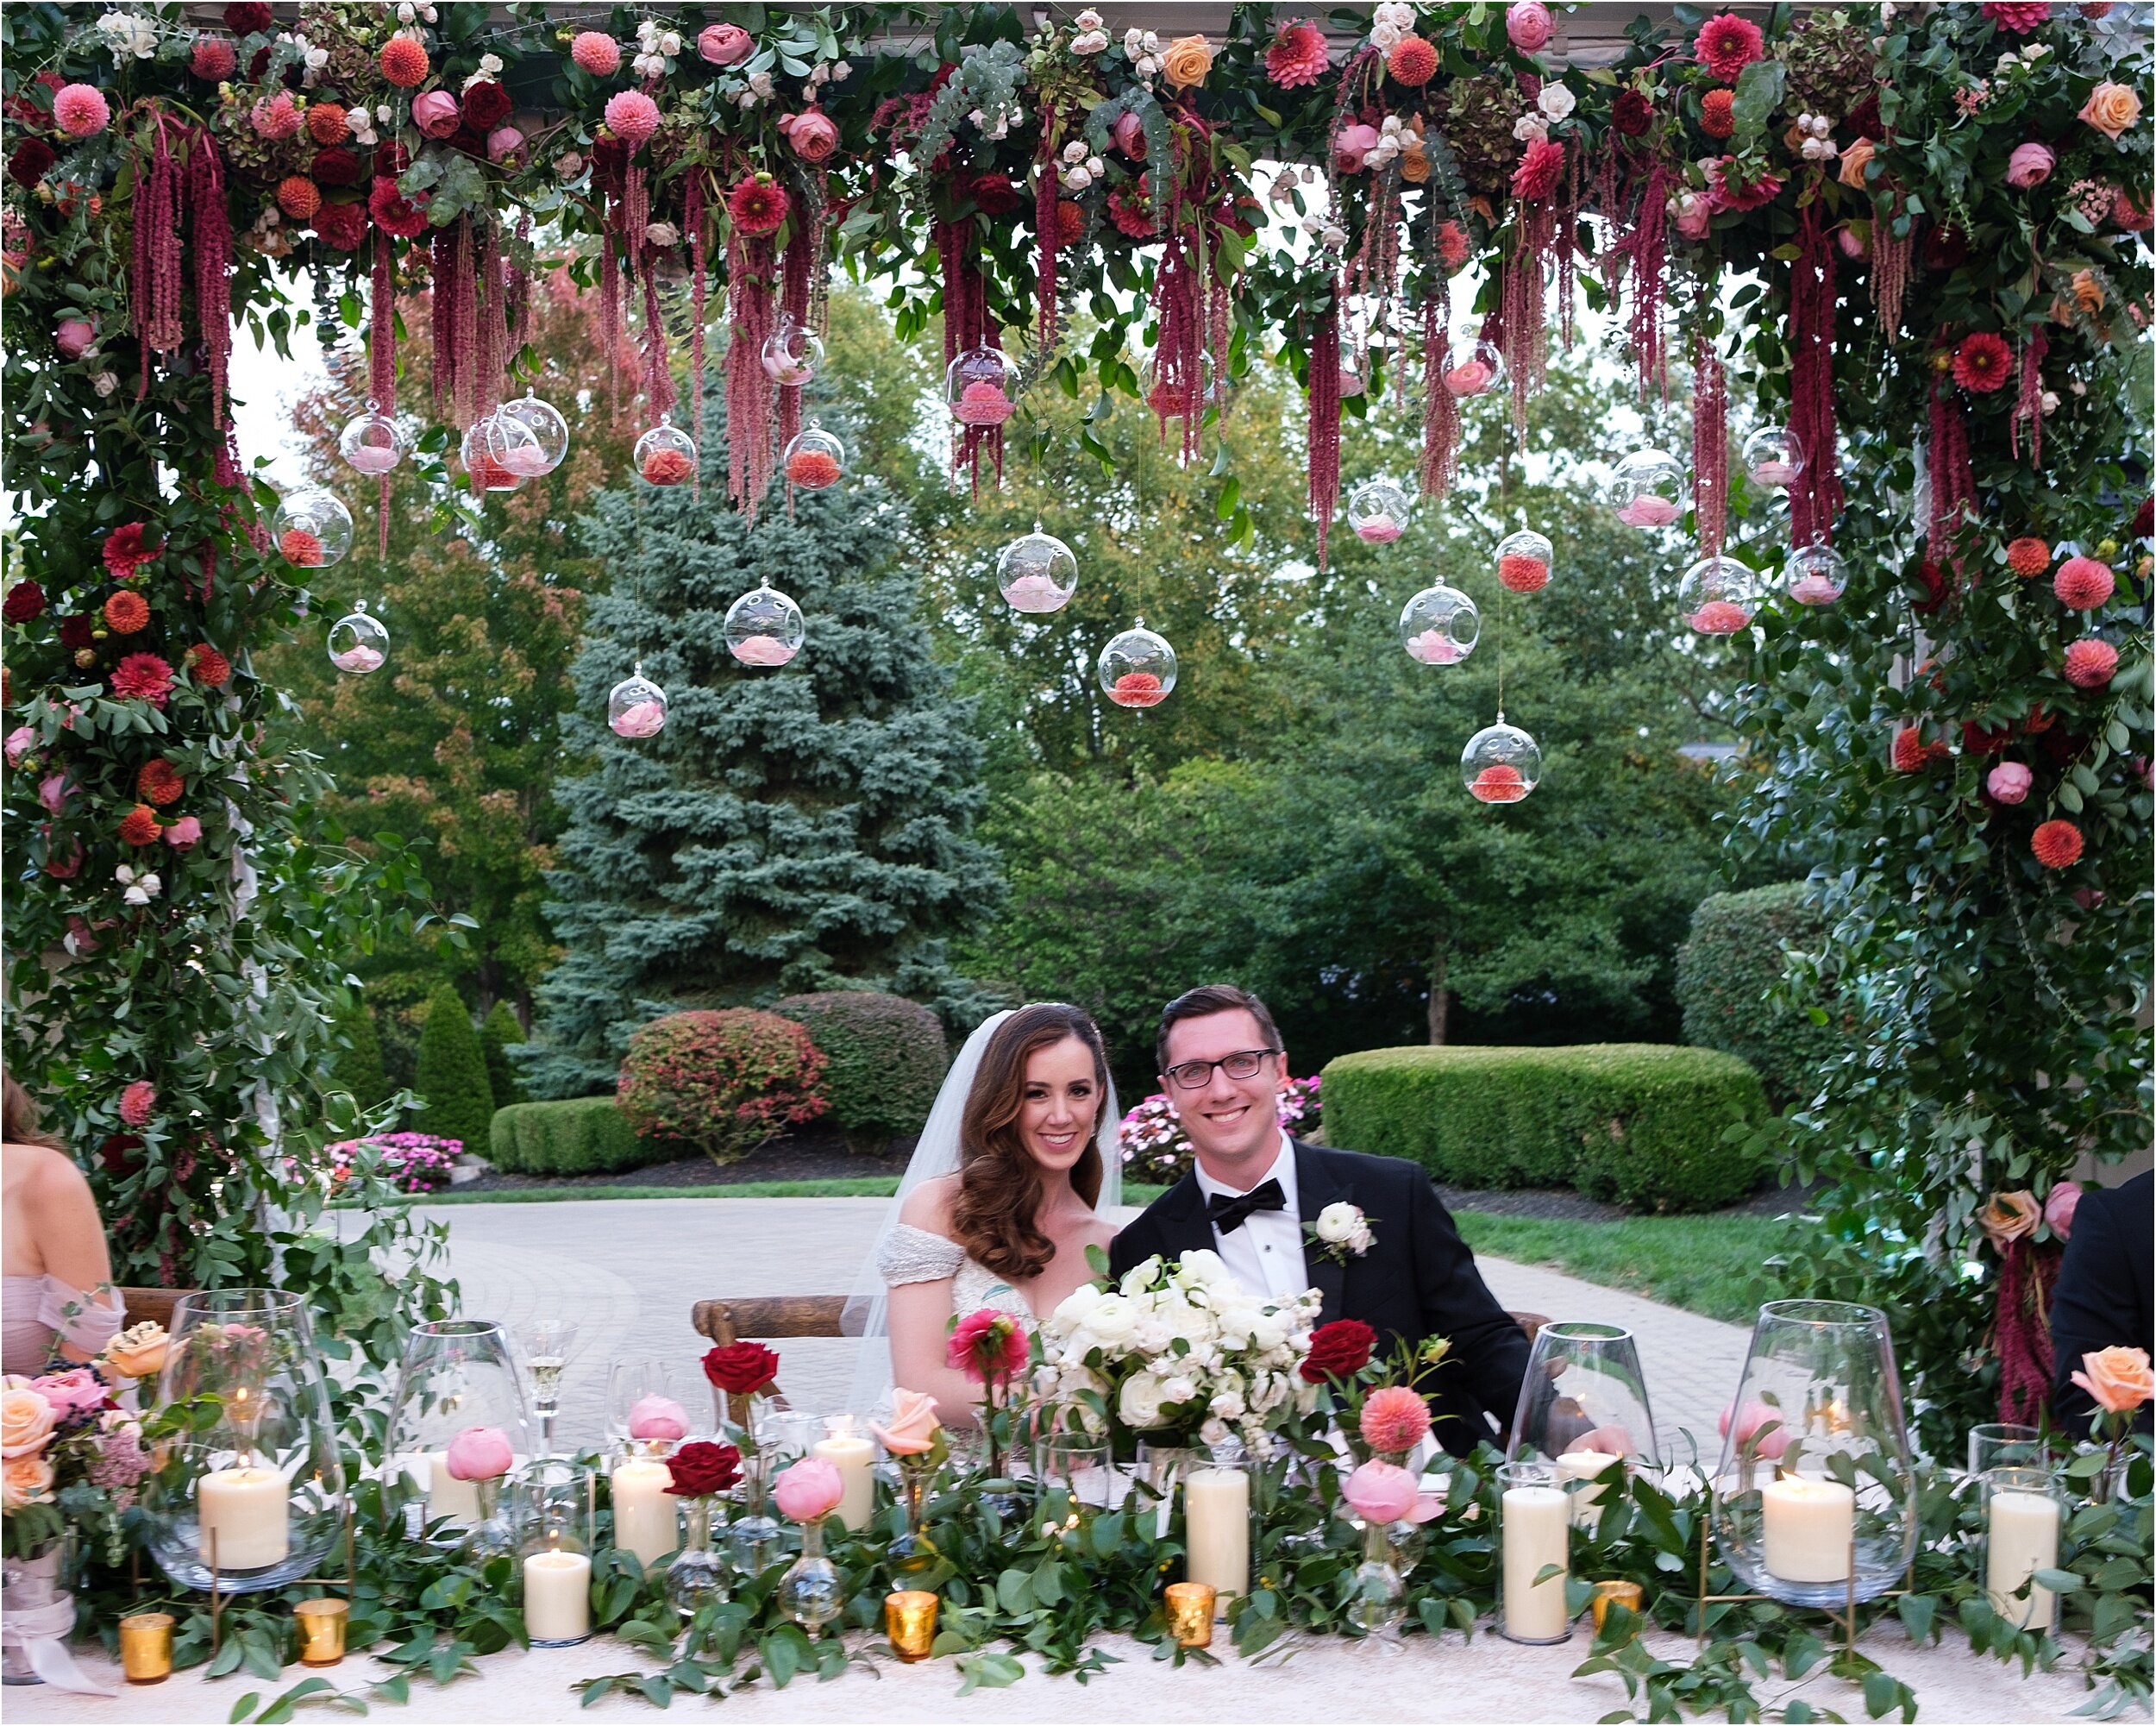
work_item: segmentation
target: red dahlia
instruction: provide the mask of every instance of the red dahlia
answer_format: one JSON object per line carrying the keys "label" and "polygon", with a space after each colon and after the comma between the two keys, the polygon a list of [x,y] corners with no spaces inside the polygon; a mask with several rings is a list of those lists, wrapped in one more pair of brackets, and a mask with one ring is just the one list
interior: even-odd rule
{"label": "red dahlia", "polygon": [[1056,242],[1059,248],[1075,245],[1083,235],[1086,224],[1086,215],[1082,204],[1070,200],[1060,200],[1056,206]]}
{"label": "red dahlia", "polygon": [[2136,512],[2130,528],[2130,537],[2136,538],[2148,538],[2156,530],[2156,499],[2144,497]]}
{"label": "red dahlia", "polygon": [[107,537],[103,547],[103,562],[115,581],[128,581],[134,580],[141,564],[154,559],[162,551],[161,544],[145,544],[146,530],[141,523],[127,523]]}
{"label": "red dahlia", "polygon": [[273,16],[270,6],[257,0],[237,0],[223,9],[222,17],[227,28],[241,37],[269,29]]}
{"label": "red dahlia", "polygon": [[33,137],[24,141],[10,156],[7,170],[9,179],[26,188],[34,188],[57,161],[53,147],[43,139]]}
{"label": "red dahlia", "polygon": [[2046,868],[2059,870],[2071,867],[2083,855],[2084,838],[2075,823],[2061,819],[2055,819],[2040,824],[2031,836],[2031,848],[2038,861]]}
{"label": "red dahlia", "polygon": [[743,179],[728,193],[727,208],[736,227],[745,237],[760,238],[775,233],[787,219],[791,206],[787,193],[766,175]]}
{"label": "red dahlia", "polygon": [[204,687],[221,687],[228,682],[231,675],[231,666],[226,656],[209,644],[198,644],[188,650],[184,658],[184,663],[195,681]]}
{"label": "red dahlia", "polygon": [[2049,548],[2043,540],[2032,537],[2021,537],[2012,541],[2007,548],[2007,561],[2011,573],[2023,579],[2031,579],[2041,574],[2048,568],[2051,555]]}
{"label": "red dahlia", "polygon": [[1711,75],[1725,83],[1733,83],[1745,66],[1764,58],[1764,36],[1758,26],[1733,14],[1723,14],[1708,20],[1699,31],[1694,44],[1695,59]]}
{"label": "red dahlia", "polygon": [[302,223],[310,219],[320,208],[322,201],[320,189],[312,180],[303,175],[291,175],[280,179],[273,193],[277,203],[285,215]]}
{"label": "red dahlia", "polygon": [[149,804],[161,807],[177,800],[185,792],[185,780],[178,769],[168,760],[158,756],[145,763],[139,771],[136,784],[137,795]]}
{"label": "red dahlia", "polygon": [[202,37],[197,39],[191,49],[190,68],[195,76],[212,83],[221,82],[230,78],[236,69],[236,53],[232,43],[221,38]]}
{"label": "red dahlia", "polygon": [[1146,176],[1141,176],[1132,186],[1111,191],[1107,201],[1108,213],[1116,228],[1126,236],[1136,239],[1149,238],[1156,233],[1156,223],[1145,205]]}
{"label": "red dahlia", "polygon": [[313,219],[314,232],[327,244],[342,251],[355,251],[364,242],[368,230],[367,207],[357,202],[324,203]]}
{"label": "red dahlia", "polygon": [[335,147],[319,150],[310,169],[314,180],[320,186],[342,187],[358,185],[361,176],[361,165],[355,151],[342,147]]}
{"label": "red dahlia", "polygon": [[150,618],[150,608],[141,595],[130,590],[122,590],[111,595],[105,603],[103,609],[106,622],[115,634],[126,635],[137,633],[147,625]]}
{"label": "red dahlia", "polygon": [[1726,139],[1733,136],[1735,128],[1733,115],[1733,91],[1718,87],[1708,91],[1702,97],[1701,129],[1709,136],[1718,139]]}
{"label": "red dahlia", "polygon": [[1993,332],[1979,331],[1965,337],[1954,351],[1952,374],[1955,383],[1970,393],[1989,393],[1999,390],[2009,380],[2012,368],[2011,351],[2002,338]]}
{"label": "red dahlia", "polygon": [[314,104],[306,110],[305,123],[310,138],[318,146],[328,147],[342,143],[350,133],[347,110],[337,103],[323,101]]}
{"label": "red dahlia", "polygon": [[1978,757],[1985,757],[2002,752],[2011,742],[2016,731],[2015,724],[2009,720],[1996,729],[1989,729],[1975,720],[1964,720],[1961,727],[1964,749],[1967,753]]}
{"label": "red dahlia", "polygon": [[407,199],[398,190],[393,179],[379,177],[374,180],[368,203],[368,210],[376,225],[394,237],[411,239],[425,233],[429,226],[425,210],[427,194],[422,191],[416,199]]}

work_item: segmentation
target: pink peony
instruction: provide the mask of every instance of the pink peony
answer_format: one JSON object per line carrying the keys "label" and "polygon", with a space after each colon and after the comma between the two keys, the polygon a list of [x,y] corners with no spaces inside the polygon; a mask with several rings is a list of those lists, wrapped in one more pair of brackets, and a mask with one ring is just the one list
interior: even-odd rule
{"label": "pink peony", "polygon": [[9,769],[17,766],[27,754],[37,744],[37,733],[28,726],[18,726],[7,734],[4,745],[4,760]]}
{"label": "pink peony", "polygon": [[649,1441],[671,1441],[685,1438],[690,1428],[686,1413],[680,1403],[659,1394],[645,1396],[632,1406],[628,1415],[628,1436],[632,1440]]}
{"label": "pink peony", "polygon": [[1444,375],[1445,385],[1450,393],[1457,398],[1470,398],[1482,394],[1489,389],[1495,374],[1495,367],[1486,361],[1478,358],[1469,360],[1448,369]]}
{"label": "pink peony", "polygon": [[783,117],[777,122],[794,152],[811,164],[827,160],[835,152],[840,137],[836,124],[819,110],[812,107],[797,115]]}
{"label": "pink peony", "polygon": [[1991,769],[1986,779],[1986,788],[1992,800],[2004,805],[2018,805],[2025,800],[2033,786],[2034,777],[2032,770],[2025,765],[2010,762],[2002,763]]}
{"label": "pink peony", "polygon": [[62,131],[73,137],[85,138],[103,132],[110,122],[110,110],[104,97],[96,87],[83,84],[64,85],[53,97],[53,117]]}
{"label": "pink peony", "polygon": [[128,1126],[138,1127],[147,1125],[154,1114],[157,1102],[157,1093],[154,1085],[147,1080],[135,1080],[124,1088],[118,1107],[118,1112],[122,1121]]}
{"label": "pink peony", "polygon": [[1361,172],[1369,153],[1376,148],[1381,140],[1378,128],[1360,122],[1343,127],[1333,140],[1334,166],[1338,172],[1351,173]]}
{"label": "pink peony", "polygon": [[97,340],[96,325],[81,318],[69,318],[60,321],[55,332],[55,343],[63,358],[79,359]]}
{"label": "pink peony", "polygon": [[655,100],[641,91],[628,91],[616,94],[605,104],[605,118],[609,130],[633,148],[655,134],[660,122],[660,112]]}
{"label": "pink peony", "polygon": [[2082,1196],[2082,1188],[2073,1181],[2060,1181],[2053,1186],[2045,1202],[2043,1212],[2044,1221],[2054,1236],[2062,1240],[2070,1239],[2073,1220]]}
{"label": "pink peony", "polygon": [[252,126],[259,136],[276,142],[296,137],[304,124],[304,117],[290,94],[280,91],[273,97],[254,102],[250,115]]}
{"label": "pink peony", "polygon": [[611,76],[620,68],[621,56],[619,46],[611,37],[598,31],[585,31],[576,34],[571,43],[571,57],[576,66],[594,77],[603,78]]}
{"label": "pink peony", "polygon": [[461,1432],[449,1443],[446,1457],[447,1472],[457,1480],[479,1480],[498,1478],[507,1472],[515,1460],[510,1438],[500,1429],[476,1425]]}
{"label": "pink peony", "polygon": [[1424,664],[1444,665],[1457,663],[1463,656],[1457,645],[1450,637],[1432,628],[1423,631],[1406,643],[1406,650],[1411,657]]}
{"label": "pink peony", "polygon": [[844,1493],[844,1483],[837,1468],[827,1460],[812,1456],[796,1460],[775,1478],[773,1497],[781,1514],[796,1522],[809,1522],[829,1514],[840,1503]]}
{"label": "pink peony", "polygon": [[632,738],[642,738],[655,735],[664,727],[666,709],[655,700],[630,704],[610,721],[611,728],[619,736]]}
{"label": "pink peony", "polygon": [[31,1378],[29,1385],[52,1406],[57,1417],[64,1422],[68,1413],[99,1408],[108,1400],[107,1386],[88,1368],[80,1366]]}
{"label": "pink peony", "polygon": [[1634,497],[1615,512],[1617,519],[1626,525],[1639,528],[1653,528],[1669,525],[1678,518],[1682,512],[1679,505],[1672,500],[1651,493]]}
{"label": "pink peony", "polygon": [[[1772,1460],[1781,1458],[1791,1440],[1778,1411],[1759,1402],[1748,1402],[1736,1421],[1735,1440],[1740,1450],[1745,1450],[1763,1459]],[[1720,1419],[1719,1429],[1726,1437],[1730,1434],[1733,1410],[1726,1407]]]}
{"label": "pink peony", "polygon": [[1438,1497],[1420,1492],[1419,1476],[1406,1468],[1379,1459],[1360,1465],[1348,1478],[1342,1489],[1343,1499],[1365,1521],[1386,1525],[1403,1520],[1419,1523],[1429,1521],[1438,1514],[1442,1507]]}
{"label": "pink peony", "polygon": [[951,1333],[947,1351],[947,1364],[975,1383],[984,1383],[990,1376],[1003,1379],[1025,1370],[1031,1354],[1024,1328],[1008,1315],[983,1308],[961,1320]]}
{"label": "pink peony", "polygon": [[44,776],[40,781],[37,792],[38,800],[48,814],[57,817],[62,813],[66,802],[75,788],[64,773],[54,773]]}
{"label": "pink peony", "polygon": [[1426,1403],[1414,1390],[1404,1386],[1387,1386],[1373,1390],[1365,1402],[1357,1423],[1361,1435],[1374,1450],[1385,1454],[1401,1455],[1413,1449],[1431,1431],[1431,1417]]}
{"label": "pink peony", "polygon": [[1015,406],[1000,385],[983,380],[966,384],[957,404],[951,409],[954,418],[965,425],[977,427],[995,427],[1006,423],[1015,412]]}
{"label": "pink peony", "polygon": [[461,122],[461,115],[456,98],[446,91],[432,89],[414,97],[411,110],[413,122],[424,135],[437,140],[450,138],[457,132]]}
{"label": "pink peony", "polygon": [[1118,152],[1131,160],[1143,160],[1147,153],[1143,121],[1138,114],[1126,112],[1118,117],[1112,129],[1112,144]]}
{"label": "pink peony", "polygon": [[2028,189],[2040,184],[2050,177],[2056,161],[2053,152],[2042,143],[2031,141],[2016,146],[2009,159],[2006,177],[2009,185],[2018,189]]}
{"label": "pink peony", "polygon": [[189,815],[168,825],[164,831],[165,840],[179,850],[186,850],[201,839],[203,830],[198,818]]}
{"label": "pink peony", "polygon": [[489,133],[486,139],[486,150],[489,160],[497,164],[508,163],[518,157],[525,141],[523,134],[516,127],[505,125]]}
{"label": "pink peony", "polygon": [[1708,20],[1699,30],[1693,47],[1697,61],[1714,78],[1727,84],[1733,84],[1745,66],[1764,58],[1764,36],[1758,26],[1733,14],[1722,14]]}
{"label": "pink peony", "polygon": [[722,66],[734,66],[749,58],[754,49],[754,41],[747,30],[730,23],[718,23],[705,28],[696,39],[699,55],[708,63]]}
{"label": "pink peony", "polygon": [[1537,53],[1550,41],[1554,32],[1554,22],[1550,8],[1540,0],[1518,0],[1507,9],[1506,28],[1508,39],[1514,47],[1526,53]]}
{"label": "pink peony", "polygon": [[2115,647],[2098,638],[2088,637],[2073,642],[2066,649],[2062,669],[2066,681],[2080,689],[2099,689],[2109,684],[2117,669],[2118,656]]}

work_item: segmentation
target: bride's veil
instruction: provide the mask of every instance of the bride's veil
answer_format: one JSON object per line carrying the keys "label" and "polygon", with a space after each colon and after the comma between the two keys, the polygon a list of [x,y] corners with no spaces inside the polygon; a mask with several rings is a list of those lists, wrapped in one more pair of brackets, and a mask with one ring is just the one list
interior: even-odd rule
{"label": "bride's veil", "polygon": [[[956,1171],[961,1162],[961,1129],[965,1108],[986,1050],[996,1030],[1013,1014],[1010,1008],[992,1015],[972,1032],[946,1074],[897,1192],[889,1202],[875,1238],[849,1293],[842,1320],[843,1334],[862,1337],[849,1408],[864,1411],[877,1408],[891,1387],[887,1290],[879,1269],[883,1246],[898,1223],[906,1200],[924,1182]],[[1102,1188],[1095,1208],[1104,1211],[1120,1204],[1122,1160],[1119,1146],[1120,1113],[1112,1078],[1109,1078],[1094,1139],[1102,1161]]]}

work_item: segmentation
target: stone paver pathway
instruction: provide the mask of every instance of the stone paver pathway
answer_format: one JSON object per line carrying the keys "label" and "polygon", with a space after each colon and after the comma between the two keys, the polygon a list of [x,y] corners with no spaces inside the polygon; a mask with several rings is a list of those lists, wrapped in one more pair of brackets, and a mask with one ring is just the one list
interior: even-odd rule
{"label": "stone paver pathway", "polygon": [[[571,1443],[595,1442],[602,1434],[609,1365],[626,1353],[649,1353],[677,1357],[691,1370],[704,1345],[690,1327],[691,1305],[700,1297],[845,1293],[872,1245],[887,1202],[878,1199],[680,1199],[440,1207],[427,1214],[450,1226],[451,1271],[461,1285],[464,1312],[513,1324],[542,1313],[575,1318],[583,1329],[565,1378],[560,1440]],[[1508,1309],[1626,1326],[1637,1337],[1666,1461],[1689,1461],[1689,1429],[1713,1460],[1718,1414],[1733,1395],[1749,1336],[1745,1330],[1540,1268],[1484,1257],[1480,1262],[1495,1295]],[[858,1343],[837,1339],[788,1340],[778,1346],[786,1363],[781,1384],[795,1405],[821,1410],[843,1408],[849,1397]]]}

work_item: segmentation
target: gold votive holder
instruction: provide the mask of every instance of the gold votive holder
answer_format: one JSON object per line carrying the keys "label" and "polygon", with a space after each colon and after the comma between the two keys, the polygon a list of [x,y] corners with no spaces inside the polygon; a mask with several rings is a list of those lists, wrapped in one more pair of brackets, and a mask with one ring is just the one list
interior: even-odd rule
{"label": "gold votive holder", "polygon": [[1644,1610],[1644,1589],[1639,1584],[1621,1580],[1608,1580],[1594,1583],[1590,1604],[1595,1633],[1598,1635],[1601,1633],[1608,1610],[1614,1603],[1637,1615]]}
{"label": "gold votive holder", "polygon": [[1168,1628],[1175,1642],[1185,1648],[1207,1648],[1212,1641],[1217,1591],[1210,1585],[1190,1582],[1169,1584],[1165,1590],[1165,1608]]}
{"label": "gold votive holder", "polygon": [[128,1683],[147,1685],[161,1682],[171,1674],[174,1616],[167,1612],[152,1611],[122,1616],[118,1623],[121,1658],[123,1675]]}
{"label": "gold votive holder", "polygon": [[301,1663],[313,1667],[336,1665],[345,1655],[349,1603],[340,1598],[316,1598],[298,1603],[293,1609],[299,1637]]}
{"label": "gold votive holder", "polygon": [[918,1663],[931,1657],[936,1632],[940,1597],[930,1591],[902,1590],[887,1594],[884,1602],[887,1632],[897,1656],[903,1663]]}

